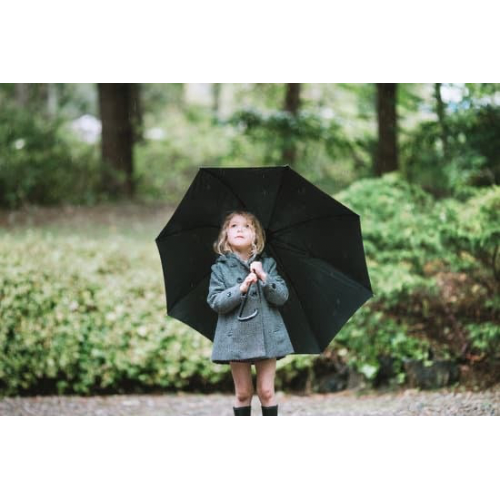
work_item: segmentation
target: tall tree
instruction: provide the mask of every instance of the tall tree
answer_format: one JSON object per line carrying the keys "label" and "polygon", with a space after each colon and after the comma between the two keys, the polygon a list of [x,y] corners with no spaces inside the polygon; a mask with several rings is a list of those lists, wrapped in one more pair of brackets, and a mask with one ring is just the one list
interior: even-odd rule
{"label": "tall tree", "polygon": [[397,128],[397,116],[396,112],[397,92],[397,83],[376,83],[377,92],[376,97],[377,101],[376,106],[377,110],[378,130],[378,141],[375,162],[375,172],[379,176],[387,172],[398,170]]}
{"label": "tall tree", "polygon": [[52,117],[56,116],[59,104],[59,93],[58,89],[57,84],[53,83],[47,83],[47,111],[48,115]]}
{"label": "tall tree", "polygon": [[[286,88],[284,104],[284,111],[291,113],[294,118],[296,117],[299,111],[301,102],[300,101],[301,83],[287,83]],[[286,163],[292,166],[295,164],[296,154],[296,147],[293,136],[285,137],[285,145],[283,153],[283,158]]]}
{"label": "tall tree", "polygon": [[435,83],[434,86],[435,95],[436,103],[436,111],[441,131],[441,138],[443,146],[443,152],[445,157],[448,157],[448,130],[446,121],[445,110],[441,92],[442,83]]}
{"label": "tall tree", "polygon": [[221,93],[222,85],[221,83],[213,83],[211,88],[212,92],[212,112],[215,119],[219,116],[220,106]]}
{"label": "tall tree", "polygon": [[15,101],[19,107],[26,108],[31,112],[39,114],[48,117],[55,116],[57,112],[57,93],[56,84],[52,83],[15,83]]}
{"label": "tall tree", "polygon": [[19,107],[23,107],[27,105],[29,96],[29,84],[27,83],[15,83],[15,93],[16,103]]}
{"label": "tall tree", "polygon": [[133,117],[134,111],[133,101],[135,93],[133,88],[134,84],[128,83],[99,83],[98,88],[100,113],[102,126],[101,139],[101,148],[104,167],[101,178],[102,189],[112,195],[118,195],[133,196],[134,192],[133,171],[133,148],[134,140]]}
{"label": "tall tree", "polygon": [[131,116],[133,133],[134,141],[133,139],[134,144],[144,141],[144,125],[143,114],[142,84],[136,83],[131,85]]}

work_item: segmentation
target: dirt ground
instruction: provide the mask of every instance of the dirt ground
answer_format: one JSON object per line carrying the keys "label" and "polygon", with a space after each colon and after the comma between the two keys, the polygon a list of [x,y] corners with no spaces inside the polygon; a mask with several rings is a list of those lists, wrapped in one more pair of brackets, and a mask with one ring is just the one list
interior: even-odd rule
{"label": "dirt ground", "polygon": [[[353,391],[345,391],[329,394],[316,394],[305,396],[282,393],[277,394],[280,416],[355,416],[370,415],[457,416],[479,415],[500,416],[500,386],[490,390],[479,392],[456,390],[421,391],[417,389],[411,389],[394,392],[360,394]],[[54,396],[5,398],[0,400],[0,415],[35,415],[46,416],[69,415],[106,416],[231,416],[235,396],[227,394],[197,395],[199,394],[179,394],[149,395],[121,395],[86,397],[66,396],[62,397]],[[252,404],[252,416],[261,416],[260,402],[255,395]]]}

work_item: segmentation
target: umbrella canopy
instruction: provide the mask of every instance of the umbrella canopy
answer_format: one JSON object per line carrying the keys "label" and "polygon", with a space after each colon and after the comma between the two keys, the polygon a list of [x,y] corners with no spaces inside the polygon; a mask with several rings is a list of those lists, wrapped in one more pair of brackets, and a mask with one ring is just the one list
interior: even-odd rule
{"label": "umbrella canopy", "polygon": [[218,236],[224,217],[233,210],[246,210],[256,215],[265,230],[266,242],[264,252],[275,259],[278,272],[286,282],[289,290],[289,298],[280,310],[296,354],[320,354],[352,315],[373,295],[364,253],[359,215],[316,187],[288,166],[270,167],[201,167],[191,185],[169,221],[155,240],[159,250],[164,276],[168,315],[185,323],[213,341],[218,315],[208,306],[207,299],[212,264],[217,257],[212,246]]}

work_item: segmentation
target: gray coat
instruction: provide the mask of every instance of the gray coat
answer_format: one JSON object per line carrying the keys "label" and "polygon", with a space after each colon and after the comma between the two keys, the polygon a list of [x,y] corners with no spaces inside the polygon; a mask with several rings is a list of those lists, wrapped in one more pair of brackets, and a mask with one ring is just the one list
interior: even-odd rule
{"label": "gray coat", "polygon": [[[277,273],[275,260],[264,253],[245,262],[232,251],[224,255],[219,256],[211,268],[212,270],[207,301],[209,305],[219,315],[213,342],[212,361],[221,364],[240,360],[254,361],[258,359],[275,358],[279,359],[294,352],[287,330],[278,308],[288,300],[288,288],[282,277]],[[250,264],[255,260],[260,261],[267,276],[265,284],[259,279],[249,287],[248,294],[240,292],[240,286],[250,271]],[[244,295],[248,295],[241,316],[249,316],[257,307],[259,311],[257,315],[246,321],[239,321],[237,317]]]}

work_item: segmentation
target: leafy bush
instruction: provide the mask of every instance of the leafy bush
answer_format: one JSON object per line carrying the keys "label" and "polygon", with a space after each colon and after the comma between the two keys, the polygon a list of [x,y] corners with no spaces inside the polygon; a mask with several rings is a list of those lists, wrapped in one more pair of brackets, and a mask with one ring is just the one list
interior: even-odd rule
{"label": "leafy bush", "polygon": [[[404,380],[403,365],[408,358],[429,361],[434,358],[453,359],[459,362],[466,362],[473,347],[492,355],[500,333],[498,322],[500,303],[498,299],[499,275],[495,262],[500,234],[496,220],[500,205],[500,191],[498,187],[478,189],[475,195],[464,203],[446,199],[438,202],[422,190],[403,181],[398,173],[392,173],[381,178],[359,181],[335,197],[360,214],[366,254],[375,296],[369,303],[355,314],[330,346],[331,350],[339,349],[346,361],[371,379],[375,378],[380,367],[380,360],[388,356],[392,358],[398,383]],[[458,288],[451,288],[449,277],[459,277]],[[471,286],[474,293],[463,289],[463,284]],[[470,320],[475,317],[478,323]]]}
{"label": "leafy bush", "polygon": [[161,274],[152,262],[151,250],[135,249],[118,239],[106,244],[88,242],[78,237],[54,242],[33,232],[22,238],[3,236],[0,246],[0,264],[5,271],[1,275],[0,372],[0,391],[4,394],[43,392],[76,393],[138,391],[143,390],[189,388],[192,377],[202,377],[208,384],[220,381],[224,370],[213,369],[205,359],[210,342],[169,317],[165,320],[163,287]]}
{"label": "leafy bush", "polygon": [[473,323],[467,324],[472,345],[478,352],[487,355],[497,355],[500,351],[500,329],[497,322],[485,322],[479,324]]}
{"label": "leafy bush", "polygon": [[489,188],[478,189],[475,194],[470,197],[465,204],[452,199],[441,202],[443,218],[442,239],[447,248],[453,251],[447,256],[448,264],[458,271],[470,273],[474,280],[489,291],[492,296],[498,294],[500,282],[500,260],[498,253],[500,238],[500,227],[498,223],[498,215],[500,211],[500,186],[494,186]]}
{"label": "leafy bush", "polygon": [[472,187],[497,185],[500,181],[500,108],[489,105],[455,112],[446,117],[446,147],[443,140],[443,131],[441,125],[434,121],[421,122],[402,142],[401,155],[406,177],[410,182],[419,184],[439,197],[446,196],[466,197]]}
{"label": "leafy bush", "polygon": [[47,119],[14,106],[5,105],[0,107],[0,206],[15,208],[27,203],[46,205],[58,204],[63,201],[77,203],[91,203],[96,199],[99,180],[99,162],[95,148],[81,143],[64,130],[62,119]]}

